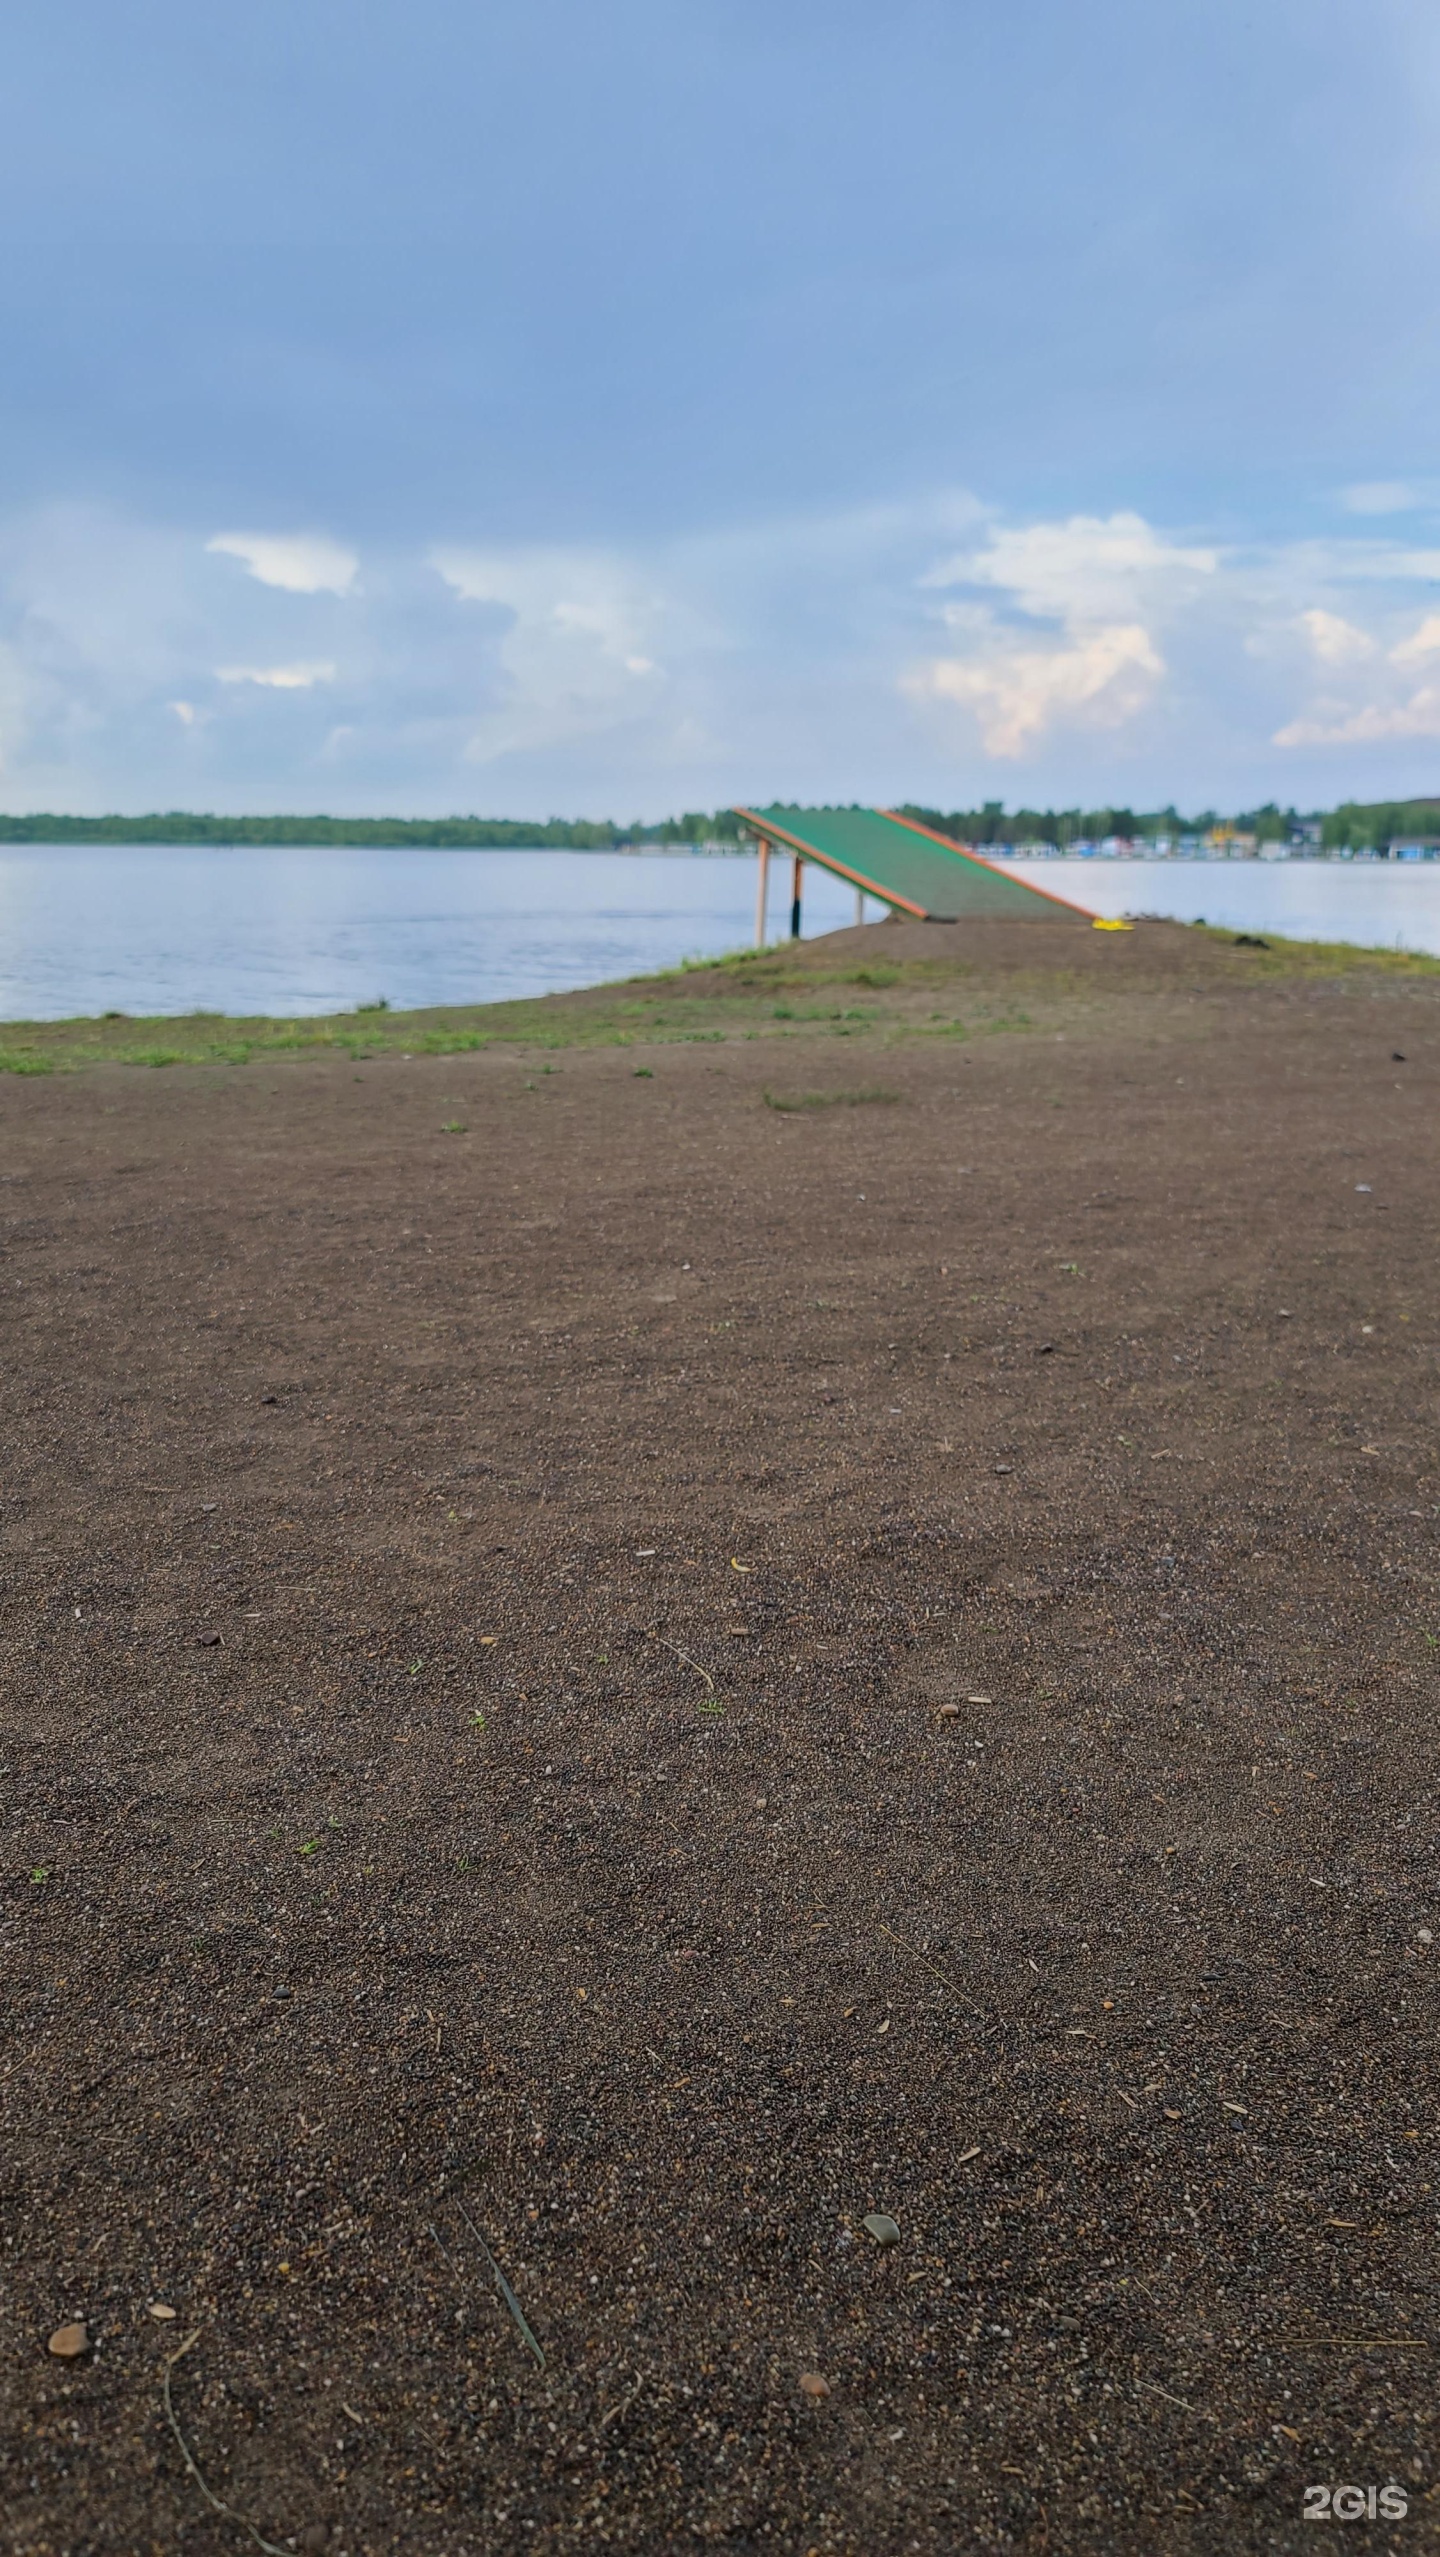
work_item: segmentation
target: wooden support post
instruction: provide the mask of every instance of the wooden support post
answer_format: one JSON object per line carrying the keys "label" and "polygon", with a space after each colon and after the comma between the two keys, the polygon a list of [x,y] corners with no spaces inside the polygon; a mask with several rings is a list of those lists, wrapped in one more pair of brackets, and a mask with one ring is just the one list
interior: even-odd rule
{"label": "wooden support post", "polygon": [[767,928],[768,878],[771,847],[768,839],[761,837],[758,842],[758,876],[754,946],[758,949],[765,947]]}
{"label": "wooden support post", "polygon": [[856,889],[855,896],[854,921],[856,928],[864,924],[864,890]]}
{"label": "wooden support post", "polygon": [[803,857],[798,853],[794,856],[792,873],[791,938],[798,940],[801,936]]}

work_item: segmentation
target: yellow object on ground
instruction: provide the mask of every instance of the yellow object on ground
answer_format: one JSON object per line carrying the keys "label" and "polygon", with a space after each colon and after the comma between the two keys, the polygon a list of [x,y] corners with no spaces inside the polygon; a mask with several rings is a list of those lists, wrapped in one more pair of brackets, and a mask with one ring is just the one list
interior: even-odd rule
{"label": "yellow object on ground", "polygon": [[1098,930],[1111,931],[1128,931],[1134,928],[1129,921],[1118,918],[1095,917],[1094,928]]}

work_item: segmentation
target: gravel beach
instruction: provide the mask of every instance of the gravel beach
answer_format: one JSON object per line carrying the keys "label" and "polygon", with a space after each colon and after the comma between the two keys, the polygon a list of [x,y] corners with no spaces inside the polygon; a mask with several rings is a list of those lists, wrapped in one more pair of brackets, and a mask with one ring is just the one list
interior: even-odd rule
{"label": "gravel beach", "polygon": [[884,925],[803,946],[766,1038],[706,1031],[660,1044],[93,1070],[4,1080],[4,2244],[0,2544],[27,2557],[218,2557],[256,2544],[360,2557],[781,2550],[789,2557],[1302,2549],[1306,2488],[1398,2489],[1407,2516],[1364,2523],[1368,2550],[1437,2544],[1435,2031],[1440,977],[1274,976],[1178,925],[1102,936],[1070,921],[969,927],[963,948],[1000,1015],[805,1026],[805,983],[952,960],[956,932]]}

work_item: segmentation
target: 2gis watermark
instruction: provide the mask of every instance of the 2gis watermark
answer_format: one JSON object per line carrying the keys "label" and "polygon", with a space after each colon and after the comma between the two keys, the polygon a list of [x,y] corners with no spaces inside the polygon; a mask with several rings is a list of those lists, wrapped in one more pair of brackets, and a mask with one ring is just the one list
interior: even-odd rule
{"label": "2gis watermark", "polygon": [[1381,2487],[1352,2484],[1329,2485],[1315,2484],[1303,2490],[1303,2518],[1315,2522],[1347,2522],[1404,2519],[1408,2510],[1408,2496],[1405,2490],[1391,2483]]}

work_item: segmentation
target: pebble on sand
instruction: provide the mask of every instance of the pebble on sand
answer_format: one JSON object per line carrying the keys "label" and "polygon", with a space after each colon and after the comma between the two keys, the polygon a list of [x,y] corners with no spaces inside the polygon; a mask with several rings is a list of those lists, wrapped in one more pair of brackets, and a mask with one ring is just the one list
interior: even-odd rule
{"label": "pebble on sand", "polygon": [[900,2241],[901,2231],[893,2219],[883,2214],[873,2213],[865,2216],[864,2227],[881,2248],[893,2246]]}
{"label": "pebble on sand", "polygon": [[89,2350],[91,2341],[85,2321],[76,2321],[60,2327],[49,2336],[47,2349],[52,2357],[68,2360],[77,2359]]}
{"label": "pebble on sand", "polygon": [[799,2386],[802,2392],[812,2399],[820,2400],[828,2397],[831,2393],[829,2383],[818,2372],[806,2371],[799,2375]]}

